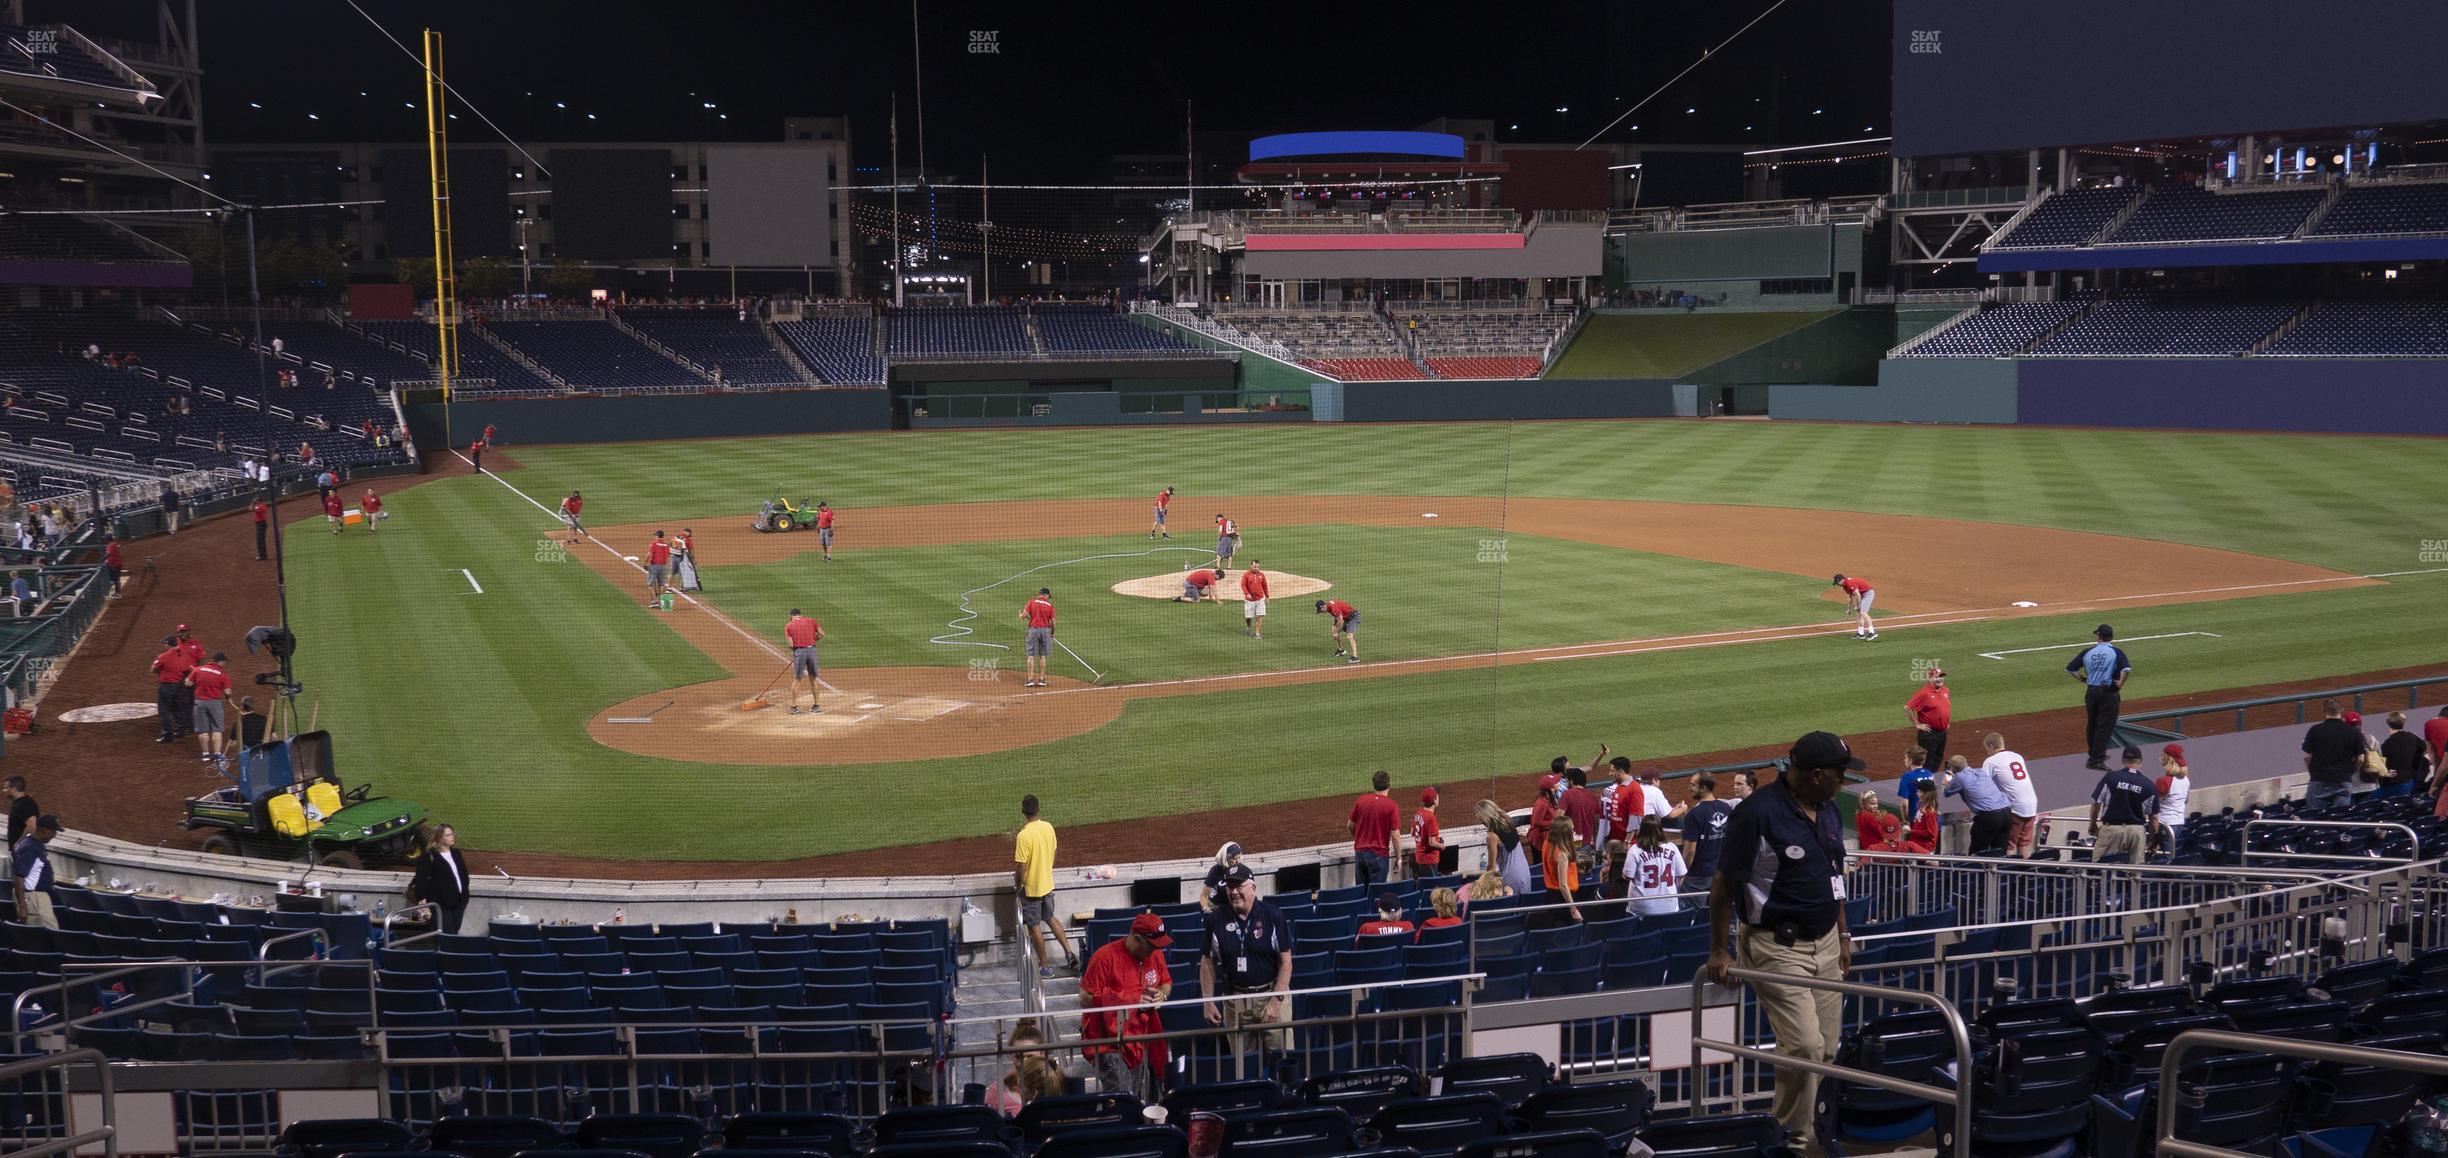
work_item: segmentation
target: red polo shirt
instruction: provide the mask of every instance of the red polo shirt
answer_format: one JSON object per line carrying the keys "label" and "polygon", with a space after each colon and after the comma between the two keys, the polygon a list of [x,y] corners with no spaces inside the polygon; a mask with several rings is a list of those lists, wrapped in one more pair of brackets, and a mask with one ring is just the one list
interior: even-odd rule
{"label": "red polo shirt", "polygon": [[785,632],[786,638],[793,647],[811,647],[816,645],[821,626],[811,618],[803,616],[793,617],[786,625]]}
{"label": "red polo shirt", "polygon": [[104,554],[104,562],[107,567],[118,568],[122,566],[122,558],[120,545],[115,539],[106,543]]}
{"label": "red polo shirt", "polygon": [[1595,840],[1600,812],[1598,795],[1584,785],[1567,788],[1558,805],[1570,820],[1577,836],[1584,843]]}
{"label": "red polo shirt", "polygon": [[1850,594],[1857,596],[1870,592],[1874,588],[1867,580],[1859,577],[1849,577],[1837,586]]}
{"label": "red polo shirt", "polygon": [[661,565],[668,564],[670,556],[670,545],[664,540],[658,539],[651,542],[647,551],[647,563],[655,565]]}
{"label": "red polo shirt", "polygon": [[1056,620],[1056,611],[1050,600],[1042,595],[1031,599],[1024,607],[1027,626],[1031,628],[1053,628]]}
{"label": "red polo shirt", "polygon": [[257,524],[265,524],[268,520],[268,508],[265,503],[258,501],[252,504],[253,521]]}
{"label": "red polo shirt", "polygon": [[177,643],[176,648],[186,660],[190,668],[204,664],[205,651],[200,642],[190,638],[184,638]]}
{"label": "red polo shirt", "polygon": [[830,507],[819,510],[818,517],[818,530],[831,529],[834,523],[836,512]]}
{"label": "red polo shirt", "polygon": [[561,505],[563,511],[574,516],[581,512],[584,503],[578,496],[571,496],[563,501]]}
{"label": "red polo shirt", "polygon": [[327,517],[336,518],[342,517],[343,507],[337,493],[325,497],[323,505]]}
{"label": "red polo shirt", "polygon": [[1168,509],[1172,500],[1172,495],[1170,491],[1161,491],[1155,497],[1155,506],[1159,509]]}
{"label": "red polo shirt", "polygon": [[199,701],[215,701],[223,699],[232,684],[225,672],[216,664],[207,663],[193,670],[193,685],[196,697]]}
{"label": "red polo shirt", "polygon": [[1201,569],[1190,573],[1185,576],[1185,581],[1195,587],[1202,588],[1212,587],[1220,578],[1219,573],[1213,570]]}
{"label": "red polo shirt", "polygon": [[1325,610],[1329,615],[1339,619],[1347,618],[1354,612],[1352,606],[1339,599],[1331,599],[1326,602]]}
{"label": "red polo shirt", "polygon": [[362,501],[362,507],[369,515],[381,511],[382,503],[378,496],[372,492],[368,492]]}
{"label": "red polo shirt", "polygon": [[174,684],[183,682],[194,666],[186,655],[175,646],[159,654],[151,665],[161,683]]}
{"label": "red polo shirt", "polygon": [[1388,855],[1392,836],[1399,824],[1399,808],[1389,796],[1374,791],[1358,796],[1348,818],[1356,827],[1354,834],[1354,847],[1356,851]]}
{"label": "red polo shirt", "polygon": [[1625,780],[1617,784],[1611,797],[1607,817],[1612,838],[1629,839],[1630,834],[1637,832],[1640,819],[1645,811],[1645,793],[1642,785],[1633,780]]}
{"label": "red polo shirt", "polygon": [[1935,730],[1948,730],[1951,722],[1951,689],[1935,683],[1927,683],[1908,700],[1907,708],[1914,714],[1916,722]]}
{"label": "red polo shirt", "polygon": [[1267,598],[1268,586],[1267,575],[1254,567],[1244,572],[1241,581],[1241,588],[1244,599],[1253,601]]}

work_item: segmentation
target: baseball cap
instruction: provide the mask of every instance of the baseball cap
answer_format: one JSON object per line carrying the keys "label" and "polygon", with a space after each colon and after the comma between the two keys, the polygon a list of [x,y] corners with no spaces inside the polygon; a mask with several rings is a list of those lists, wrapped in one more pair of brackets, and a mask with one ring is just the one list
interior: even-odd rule
{"label": "baseball cap", "polygon": [[2141,760],[2143,753],[2139,746],[2128,745],[2123,748],[2122,757],[2128,760]]}
{"label": "baseball cap", "polygon": [[190,627],[187,623],[182,623],[177,626],[176,630],[183,633],[190,631]]}
{"label": "baseball cap", "polygon": [[1163,920],[1152,912],[1142,912],[1133,919],[1129,932],[1135,934],[1147,937],[1153,946],[1160,949],[1167,947],[1172,943],[1172,938],[1166,934]]}
{"label": "baseball cap", "polygon": [[1561,778],[1552,772],[1543,776],[1539,786],[1542,793],[1552,791]]}
{"label": "baseball cap", "polygon": [[1314,602],[1314,610],[1321,612],[1324,610],[1326,601],[1322,600],[1318,600]]}
{"label": "baseball cap", "polygon": [[1255,877],[1253,873],[1246,865],[1234,864],[1227,868],[1223,875],[1221,883],[1228,886],[1237,885],[1251,880]]}
{"label": "baseball cap", "polygon": [[2350,725],[2360,725],[2362,721],[2362,717],[2359,712],[2350,710],[2343,714],[2342,718],[2344,722]]}
{"label": "baseball cap", "polygon": [[1941,679],[1945,678],[1947,673],[1941,668],[1934,667],[1929,670],[1928,676],[1932,679]]}
{"label": "baseball cap", "polygon": [[1243,853],[1242,847],[1236,842],[1226,842],[1217,852],[1215,859],[1218,865],[1228,865],[1242,857]]}
{"label": "baseball cap", "polygon": [[1645,781],[1656,781],[1662,777],[1662,770],[1652,767],[1644,769],[1638,774],[1638,778]]}
{"label": "baseball cap", "polygon": [[2113,629],[2110,625],[2103,623],[2095,627],[2095,637],[2102,640],[2108,640],[2113,639],[2114,633]]}
{"label": "baseball cap", "polygon": [[1852,753],[1844,741],[1832,733],[1816,730],[1799,738],[1789,751],[1789,761],[1793,766],[1817,769],[1831,768],[1857,771],[1865,768],[1866,764]]}
{"label": "baseball cap", "polygon": [[1420,798],[1422,805],[1433,807],[1439,801],[1439,791],[1434,787],[1427,787],[1422,790]]}
{"label": "baseball cap", "polygon": [[2185,759],[2185,753],[2181,744],[2171,743],[2163,746],[2163,754],[2176,760],[2182,764]]}
{"label": "baseball cap", "polygon": [[37,818],[35,827],[39,829],[48,829],[56,831],[65,831],[65,827],[55,814],[43,814]]}
{"label": "baseball cap", "polygon": [[1376,908],[1378,912],[1400,911],[1403,906],[1401,898],[1393,892],[1386,892],[1378,895],[1375,901]]}
{"label": "baseball cap", "polygon": [[215,663],[222,663],[227,662],[228,658],[226,652],[216,651],[211,655],[211,661]]}
{"label": "baseball cap", "polygon": [[1050,595],[1050,588],[1045,587],[1041,587],[1038,594],[1043,595]]}

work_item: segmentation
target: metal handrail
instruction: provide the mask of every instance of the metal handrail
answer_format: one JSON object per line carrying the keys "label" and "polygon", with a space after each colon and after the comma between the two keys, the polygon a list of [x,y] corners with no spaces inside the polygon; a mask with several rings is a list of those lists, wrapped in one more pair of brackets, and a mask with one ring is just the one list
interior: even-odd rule
{"label": "metal handrail", "polygon": [[[131,976],[161,967],[190,967],[201,964],[240,964],[235,962],[213,963],[179,961],[175,962],[152,962],[130,965],[106,962],[63,964],[63,980],[21,991],[12,999],[9,1011],[9,1032],[12,1053],[23,1053],[26,1035],[22,1016],[30,999],[44,993],[58,993],[61,1005],[61,1029],[73,1025],[64,1008],[70,987],[81,985],[97,985],[122,977]],[[64,975],[65,969],[74,967],[101,970],[92,977],[69,980]],[[193,990],[191,979],[186,992],[192,997]],[[158,1002],[147,1002],[144,1008]]]}
{"label": "metal handrail", "polygon": [[2374,683],[2300,693],[2124,714],[2116,725],[2122,730],[2135,721],[2158,720],[2175,720],[2174,730],[2136,727],[2136,731],[2155,737],[2186,739],[2183,728],[2186,717],[2217,712],[2235,712],[2235,731],[2245,731],[2246,712],[2255,708],[2291,704],[2297,705],[2296,724],[2306,721],[2302,705],[2328,698],[2353,697],[2352,709],[2360,713],[2364,711],[2363,696],[2370,693],[2403,689],[2408,691],[2407,711],[2420,707],[2418,688],[2448,682],[2448,674]]}
{"label": "metal handrail", "polygon": [[414,913],[423,912],[430,922],[438,915],[438,907],[433,901],[403,906],[397,910],[387,913],[382,922],[381,946],[386,949],[398,947],[425,939],[438,937],[440,931],[437,922],[421,932],[399,940],[393,940],[391,933],[393,926],[402,919]]}
{"label": "metal handrail", "polygon": [[90,1064],[96,1070],[95,1091],[99,1096],[100,1127],[48,1142],[9,1151],[10,1158],[42,1158],[54,1154],[69,1154],[99,1141],[104,1158],[117,1158],[116,1104],[109,1060],[101,1051],[82,1047],[0,1065],[0,1087],[4,1087],[19,1077],[49,1069],[65,1070],[68,1066]]}
{"label": "metal handrail", "polygon": [[[2247,865],[2257,855],[2265,858],[2332,861],[2341,860],[2380,860],[2395,864],[2416,863],[2422,861],[2420,835],[2408,825],[2396,822],[2299,820],[2283,818],[2257,818],[2246,822],[2242,830],[2241,857]],[[2250,835],[2255,826],[2278,826],[2361,829],[2393,829],[2406,833],[2411,843],[2410,856],[2402,858],[2388,857],[2347,857],[2309,853],[2257,852],[2251,848]]]}
{"label": "metal handrail", "polygon": [[1707,1050],[1765,1063],[1773,1067],[1798,1069],[1823,1077],[1835,1077],[1953,1107],[1955,1120],[1952,1152],[1959,1158],[1971,1158],[1972,1104],[1970,1086],[1974,1078],[1969,1034],[1961,1015],[1948,1000],[1933,994],[1819,978],[1754,970],[1736,966],[1726,970],[1731,979],[1755,983],[1783,984],[1859,997],[1924,1005],[1939,1010],[1948,1027],[1956,1054],[1956,1088],[1948,1089],[1829,1063],[1784,1055],[1739,1044],[1713,1041],[1701,1035],[1706,993],[1710,983],[1705,970],[1695,975],[1691,984],[1692,1054],[1694,1066],[1701,1066],[1701,1052]]}
{"label": "metal handrail", "polygon": [[300,930],[266,939],[257,949],[256,956],[257,979],[255,983],[259,985],[268,983],[274,959],[267,956],[275,945],[304,938],[312,938],[318,956],[294,962],[283,962],[283,973],[318,962],[320,955],[328,950],[324,930],[317,928]]}
{"label": "metal handrail", "polygon": [[2214,1048],[2363,1066],[2385,1066],[2439,1077],[2448,1075],[2448,1056],[2372,1048],[2366,1045],[2344,1045],[2223,1030],[2195,1029],[2180,1032],[2165,1047],[2160,1068],[2155,1155],[2182,1158],[2250,1158],[2246,1152],[2180,1140],[2173,1137],[2180,1100],[2177,1094],[2184,1057],[2198,1048]]}

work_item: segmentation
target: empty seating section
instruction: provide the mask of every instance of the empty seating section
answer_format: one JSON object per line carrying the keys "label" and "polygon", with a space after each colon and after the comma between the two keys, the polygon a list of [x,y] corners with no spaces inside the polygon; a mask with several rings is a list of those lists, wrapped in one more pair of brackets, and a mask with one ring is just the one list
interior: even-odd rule
{"label": "empty seating section", "polygon": [[1936,358],[1981,358],[2010,356],[2074,316],[2086,304],[2079,301],[2005,303],[1988,307],[1929,337],[1910,352],[1909,356]]}
{"label": "empty seating section", "polygon": [[[463,379],[490,379],[496,392],[558,393],[559,387],[488,343],[470,327],[463,327],[458,335],[459,373]],[[354,328],[379,344],[396,344],[417,355],[424,368],[417,378],[430,379],[436,376],[430,366],[438,348],[439,337],[433,322],[414,320],[374,320],[351,323]]]}
{"label": "empty seating section", "polygon": [[2381,236],[2448,233],[2448,182],[2350,186],[2308,234],[2317,237],[2350,236]]}
{"label": "empty seating section", "polygon": [[[359,431],[363,422],[388,430],[397,417],[370,377],[349,370],[326,390],[321,372],[299,361],[261,356],[235,337],[153,320],[111,316],[95,311],[23,310],[0,313],[0,381],[16,388],[15,404],[0,420],[0,433],[21,444],[41,438],[55,449],[132,463],[185,469],[234,467],[242,457],[311,441],[323,461],[349,465],[397,459],[399,450],[377,447]],[[136,363],[117,367],[83,355],[89,345],[107,355],[134,354]],[[298,386],[285,389],[265,385],[276,368],[297,371]]]}
{"label": "empty seating section", "polygon": [[35,260],[124,261],[165,261],[165,255],[148,249],[120,229],[70,216],[44,215],[0,214],[0,258]]}
{"label": "empty seating section", "polygon": [[2136,357],[2141,356],[2214,356],[2240,354],[2271,334],[2303,308],[2302,302],[2256,303],[2201,303],[2150,297],[2120,297],[2101,300],[2092,309],[2028,351],[2035,356]]}
{"label": "empty seating section", "polygon": [[620,311],[622,319],[638,331],[710,370],[720,367],[722,381],[728,385],[797,385],[802,381],[787,357],[770,343],[759,320],[741,320],[734,311],[636,309]]}
{"label": "empty seating section", "polygon": [[[63,25],[31,26],[0,24],[0,71],[86,83],[126,90],[133,87],[101,61],[87,52],[76,38],[62,34]],[[39,37],[32,34],[38,30],[46,35]]]}
{"label": "empty seating section", "polygon": [[1033,309],[1040,337],[1047,352],[1094,352],[1195,351],[1199,349],[1157,328],[1140,324],[1102,305],[1040,304]]}
{"label": "empty seating section", "polygon": [[873,385],[885,382],[885,363],[876,353],[877,322],[871,314],[820,315],[776,325],[781,336],[826,384]]}
{"label": "empty seating section", "polygon": [[693,373],[635,340],[607,321],[551,321],[495,320],[484,323],[484,329],[575,388],[601,390],[632,388],[697,387],[707,384]]}
{"label": "empty seating section", "polygon": [[2142,193],[2139,186],[2116,186],[2050,194],[2007,234],[1991,243],[1991,248],[2036,248],[2087,245]]}
{"label": "empty seating section", "polygon": [[2448,357],[2448,302],[2433,300],[2386,302],[2319,302],[2309,315],[2263,352],[2274,356],[2345,356]]}
{"label": "empty seating section", "polygon": [[1243,333],[1278,342],[1302,355],[1313,367],[1337,378],[1394,380],[1422,378],[1423,374],[1397,343],[1386,321],[1372,312],[1294,312],[1235,311],[1218,313],[1217,320]]}
{"label": "empty seating section", "polygon": [[1425,360],[1430,368],[1439,378],[1519,378],[1536,377],[1543,368],[1543,360],[1538,354],[1522,355],[1427,356]]}
{"label": "empty seating section", "polygon": [[2325,194],[2319,187],[2243,192],[2214,193],[2192,185],[2154,187],[2133,216],[2104,239],[2104,244],[2173,243],[2200,241],[2226,241],[2284,238],[2292,235],[2319,205]]}
{"label": "empty seating section", "polygon": [[1032,349],[1025,317],[1016,307],[980,307],[912,308],[893,311],[887,321],[888,353],[893,356],[942,356],[1028,354]]}

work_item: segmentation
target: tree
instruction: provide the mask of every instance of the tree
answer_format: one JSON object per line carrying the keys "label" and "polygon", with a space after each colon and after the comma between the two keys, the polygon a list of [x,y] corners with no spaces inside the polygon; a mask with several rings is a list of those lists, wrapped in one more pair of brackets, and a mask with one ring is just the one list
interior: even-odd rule
{"label": "tree", "polygon": [[480,258],[461,263],[457,291],[463,298],[483,300],[507,296],[516,284],[516,273],[509,264],[499,258]]}
{"label": "tree", "polygon": [[556,261],[541,277],[542,286],[550,296],[557,299],[587,299],[595,285],[595,271],[582,265],[565,261]]}

